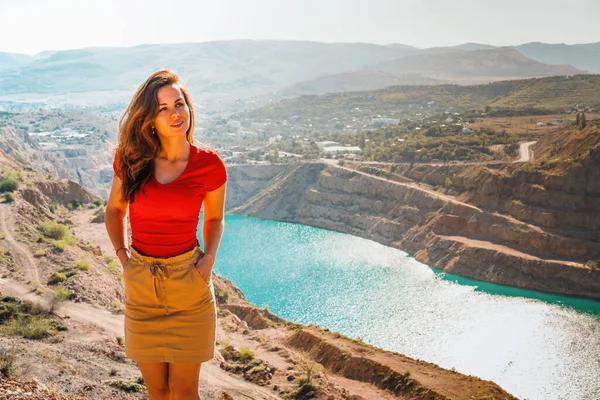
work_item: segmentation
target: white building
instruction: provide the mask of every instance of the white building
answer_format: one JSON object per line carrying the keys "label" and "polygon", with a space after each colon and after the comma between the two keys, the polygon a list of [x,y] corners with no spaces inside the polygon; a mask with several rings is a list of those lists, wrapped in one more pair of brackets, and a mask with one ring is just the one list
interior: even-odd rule
{"label": "white building", "polygon": [[281,141],[283,137],[281,135],[277,135],[273,137],[270,137],[269,140],[269,144],[270,144]]}
{"label": "white building", "polygon": [[334,154],[340,152],[360,152],[361,148],[357,146],[329,146],[322,149],[326,153],[330,153]]}
{"label": "white building", "polygon": [[266,126],[266,123],[256,122],[252,122],[251,125],[251,129],[256,130],[264,130]]}
{"label": "white building", "polygon": [[331,146],[341,146],[341,144],[337,142],[331,141],[323,141],[319,142],[316,142],[319,151],[324,151],[324,148]]}
{"label": "white building", "polygon": [[259,134],[256,132],[247,130],[243,128],[241,128],[237,131],[237,135],[240,137],[255,137]]}
{"label": "white building", "polygon": [[398,125],[400,121],[399,119],[387,118],[372,118],[371,124],[372,122],[373,126],[375,124],[392,125]]}

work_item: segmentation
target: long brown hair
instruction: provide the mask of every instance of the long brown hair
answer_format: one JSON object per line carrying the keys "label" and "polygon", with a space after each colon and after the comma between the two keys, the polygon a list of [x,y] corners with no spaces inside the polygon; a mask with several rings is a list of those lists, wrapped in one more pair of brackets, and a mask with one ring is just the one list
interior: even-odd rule
{"label": "long brown hair", "polygon": [[161,70],[154,73],[143,83],[139,86],[119,123],[119,136],[118,147],[116,151],[117,168],[122,178],[121,194],[123,201],[133,202],[134,196],[152,177],[154,173],[154,160],[162,149],[158,135],[153,133],[152,123],[158,112],[158,105],[157,93],[160,88],[174,84],[178,85],[189,108],[190,120],[186,140],[193,144],[194,114],[191,99],[187,90],[183,87],[177,74],[169,70]]}

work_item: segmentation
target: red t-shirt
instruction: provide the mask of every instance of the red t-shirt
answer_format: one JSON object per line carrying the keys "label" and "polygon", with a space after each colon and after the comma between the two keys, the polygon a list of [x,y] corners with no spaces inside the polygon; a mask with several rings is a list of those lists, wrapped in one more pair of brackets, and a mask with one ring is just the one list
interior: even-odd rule
{"label": "red t-shirt", "polygon": [[[197,231],[200,211],[206,192],[217,189],[227,182],[227,171],[224,163],[217,153],[191,145],[189,159],[183,173],[175,180],[167,184],[160,184],[154,175],[135,195],[134,200],[129,206],[130,220],[132,235],[132,245],[140,254],[156,257],[169,257],[183,253],[192,249],[198,244]],[[116,175],[122,177],[118,171],[115,157],[113,168]]]}

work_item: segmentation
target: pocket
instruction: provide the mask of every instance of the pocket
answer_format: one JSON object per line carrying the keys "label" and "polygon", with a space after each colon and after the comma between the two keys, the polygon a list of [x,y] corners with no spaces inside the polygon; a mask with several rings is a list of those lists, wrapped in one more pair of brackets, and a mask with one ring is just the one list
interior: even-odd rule
{"label": "pocket", "polygon": [[192,263],[191,266],[191,267],[194,271],[193,272],[193,276],[194,274],[196,278],[194,278],[198,280],[205,286],[209,286],[212,281],[212,279],[209,280],[209,282],[206,282],[200,273],[195,267],[196,263]]}

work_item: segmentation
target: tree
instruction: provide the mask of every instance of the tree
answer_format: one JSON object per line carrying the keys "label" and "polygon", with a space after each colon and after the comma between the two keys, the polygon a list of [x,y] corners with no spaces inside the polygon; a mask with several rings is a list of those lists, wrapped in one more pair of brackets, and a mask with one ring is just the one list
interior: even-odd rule
{"label": "tree", "polygon": [[358,137],[357,145],[362,149],[364,149],[366,142],[366,136],[364,132],[359,132]]}
{"label": "tree", "polygon": [[450,189],[453,185],[453,183],[449,177],[447,177],[445,181],[445,187],[446,189]]}
{"label": "tree", "polygon": [[587,124],[586,120],[585,113],[582,113],[582,115],[580,119],[580,128],[581,130],[585,129],[585,128]]}
{"label": "tree", "polygon": [[580,122],[581,118],[579,113],[577,113],[576,118],[576,126],[579,127],[580,127]]}

